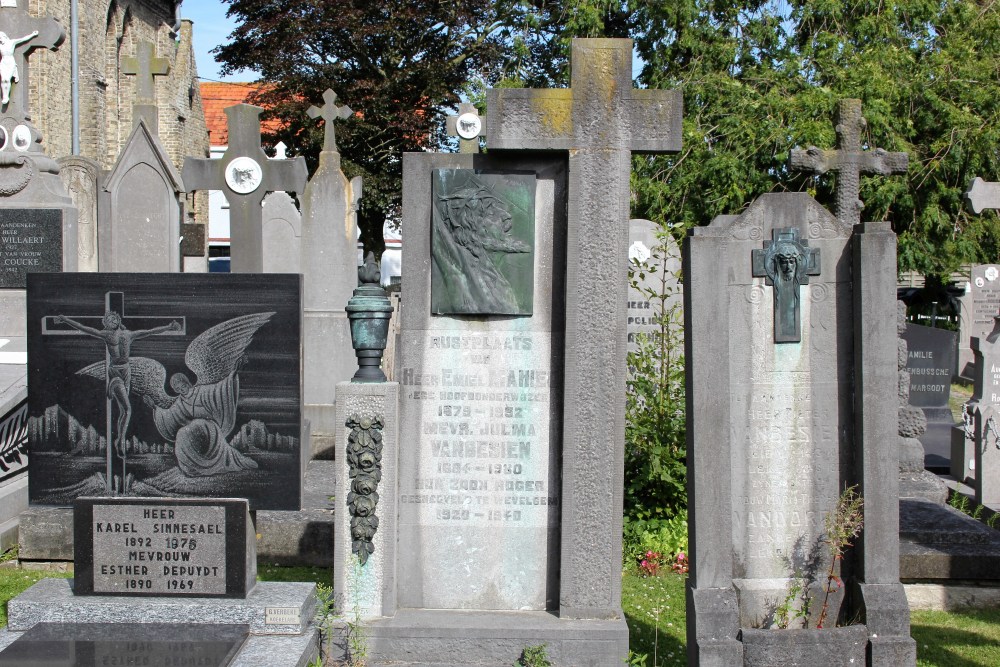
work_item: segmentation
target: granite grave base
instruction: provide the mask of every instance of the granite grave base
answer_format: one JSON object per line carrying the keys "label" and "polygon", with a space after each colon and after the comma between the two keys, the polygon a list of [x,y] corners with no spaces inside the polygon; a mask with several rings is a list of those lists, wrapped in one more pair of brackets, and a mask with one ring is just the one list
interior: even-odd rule
{"label": "granite grave base", "polygon": [[0,634],[0,649],[7,646],[39,624],[58,623],[76,623],[82,618],[97,624],[111,623],[121,627],[150,624],[234,625],[245,628],[250,636],[232,663],[232,667],[304,667],[318,655],[319,635],[314,623],[317,602],[314,583],[260,582],[244,599],[139,597],[75,596],[72,590],[72,579],[43,579],[8,603],[8,629]]}
{"label": "granite grave base", "polygon": [[526,646],[545,644],[547,653],[553,664],[580,667],[605,667],[624,664],[628,653],[628,630],[624,618],[609,620],[562,619],[550,612],[516,612],[401,609],[392,618],[373,620],[366,627],[369,644],[368,660],[373,666],[388,665],[399,667],[430,664],[472,667],[514,664]]}

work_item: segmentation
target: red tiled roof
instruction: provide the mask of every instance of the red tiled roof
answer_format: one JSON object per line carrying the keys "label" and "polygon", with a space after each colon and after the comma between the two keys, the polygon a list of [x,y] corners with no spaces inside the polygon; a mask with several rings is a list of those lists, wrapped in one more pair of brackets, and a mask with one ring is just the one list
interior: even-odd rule
{"label": "red tiled roof", "polygon": [[[250,94],[258,90],[258,84],[244,83],[210,82],[200,82],[200,90],[209,136],[210,146],[228,146],[227,118],[224,112],[225,108],[244,102]],[[275,120],[261,122],[263,132],[272,132],[281,127],[280,121]]]}

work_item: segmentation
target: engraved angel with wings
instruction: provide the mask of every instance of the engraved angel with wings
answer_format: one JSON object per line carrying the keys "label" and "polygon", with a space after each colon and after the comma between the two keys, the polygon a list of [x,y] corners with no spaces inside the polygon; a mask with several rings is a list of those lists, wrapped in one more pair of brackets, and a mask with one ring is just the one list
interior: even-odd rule
{"label": "engraved angel with wings", "polygon": [[[167,372],[160,362],[146,357],[130,357],[131,391],[141,396],[145,404],[153,409],[154,423],[161,436],[173,444],[179,469],[188,477],[200,477],[257,468],[257,463],[230,445],[227,441],[235,426],[239,399],[239,373],[245,362],[245,352],[256,333],[275,313],[267,312],[240,316],[213,326],[196,337],[187,348],[184,359],[186,365],[195,376],[194,383],[185,373],[174,373],[168,382],[173,395],[166,391]],[[104,362],[97,362],[76,372],[103,380],[105,376]]]}

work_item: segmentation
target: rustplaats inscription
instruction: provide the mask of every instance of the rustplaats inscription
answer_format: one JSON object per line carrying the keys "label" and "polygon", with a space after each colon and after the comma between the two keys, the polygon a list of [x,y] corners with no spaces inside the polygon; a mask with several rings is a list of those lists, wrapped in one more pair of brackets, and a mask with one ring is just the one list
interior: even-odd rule
{"label": "rustplaats inscription", "polygon": [[95,504],[93,508],[92,528],[93,540],[93,588],[95,593],[163,593],[185,595],[226,594],[226,535],[225,508],[220,506],[191,506],[107,505]]}
{"label": "rustplaats inscription", "polygon": [[421,446],[425,448],[418,473],[401,491],[400,503],[418,505],[422,524],[435,525],[458,523],[465,526],[494,526],[504,521],[519,526],[545,526],[549,520],[549,507],[559,505],[559,492],[549,482],[550,397],[553,379],[548,368],[539,367],[538,360],[548,359],[549,340],[529,335],[462,334],[429,336],[425,344],[428,356],[434,358],[433,371],[410,367],[402,368],[401,383],[408,399],[419,399]]}

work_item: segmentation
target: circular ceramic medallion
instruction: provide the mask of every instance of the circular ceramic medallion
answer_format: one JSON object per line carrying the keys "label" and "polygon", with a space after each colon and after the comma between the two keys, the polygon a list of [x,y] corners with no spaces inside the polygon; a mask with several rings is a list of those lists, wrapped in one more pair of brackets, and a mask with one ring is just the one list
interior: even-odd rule
{"label": "circular ceramic medallion", "polygon": [[637,263],[642,264],[650,257],[651,253],[648,247],[640,241],[635,241],[629,248],[628,255],[630,260],[636,261]]}
{"label": "circular ceramic medallion", "polygon": [[974,281],[976,286],[980,288],[982,288],[985,284],[985,280],[981,277],[976,277],[975,281]]}
{"label": "circular ceramic medallion", "polygon": [[467,140],[476,138],[480,135],[482,127],[482,119],[475,113],[468,112],[459,115],[456,121],[457,132],[460,137]]}
{"label": "circular ceramic medallion", "polygon": [[987,280],[992,281],[996,280],[1000,272],[995,266],[991,266],[985,269],[984,274]]}
{"label": "circular ceramic medallion", "polygon": [[26,125],[22,124],[15,127],[12,134],[13,145],[16,150],[23,152],[29,150],[31,143],[31,129]]}
{"label": "circular ceramic medallion", "polygon": [[0,151],[6,149],[8,142],[8,133],[5,127],[0,126]]}
{"label": "circular ceramic medallion", "polygon": [[240,157],[233,160],[225,167],[225,180],[230,189],[239,194],[248,194],[254,191],[260,186],[262,179],[262,171],[260,165],[250,157]]}

